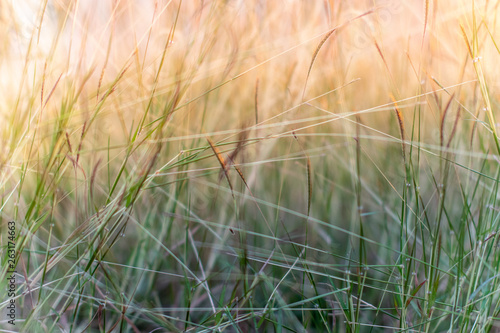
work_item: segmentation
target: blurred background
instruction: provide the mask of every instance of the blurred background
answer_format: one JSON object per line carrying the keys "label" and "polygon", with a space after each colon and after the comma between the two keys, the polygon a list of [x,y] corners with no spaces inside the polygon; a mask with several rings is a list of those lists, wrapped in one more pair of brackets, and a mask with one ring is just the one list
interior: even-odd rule
{"label": "blurred background", "polygon": [[[496,250],[498,157],[497,123],[498,91],[497,1],[301,1],[297,0],[101,1],[32,0],[0,2],[0,106],[0,179],[3,223],[13,219],[18,225],[20,313],[26,331],[114,331],[145,331],[161,328],[171,331],[325,331],[442,330],[452,327],[495,329],[499,296],[484,289],[498,279]],[[480,291],[488,295],[488,303],[479,306]],[[487,248],[478,248],[477,242],[492,239]],[[487,267],[476,268],[475,253]]]}

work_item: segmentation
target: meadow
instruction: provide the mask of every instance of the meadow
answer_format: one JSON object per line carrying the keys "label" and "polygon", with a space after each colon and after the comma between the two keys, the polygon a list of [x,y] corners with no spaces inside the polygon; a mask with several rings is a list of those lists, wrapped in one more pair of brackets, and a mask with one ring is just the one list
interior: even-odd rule
{"label": "meadow", "polygon": [[[0,332],[500,332],[500,207],[498,203],[500,175],[499,97],[500,28],[497,21],[499,1],[479,0],[367,0],[351,1],[249,0],[115,0],[30,0],[0,2],[0,171],[1,217]],[[15,326],[7,314],[15,303]]]}

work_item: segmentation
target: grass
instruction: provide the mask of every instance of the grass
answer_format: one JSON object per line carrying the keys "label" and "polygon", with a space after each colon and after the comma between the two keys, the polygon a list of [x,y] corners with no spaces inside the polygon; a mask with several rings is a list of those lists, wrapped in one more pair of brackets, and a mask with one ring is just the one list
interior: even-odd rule
{"label": "grass", "polygon": [[[47,1],[0,4],[1,66],[0,159],[2,272],[0,306],[4,314],[13,298],[16,305],[15,327],[6,315],[0,318],[1,332],[495,332],[500,330],[499,165],[500,144],[497,131],[498,87],[497,1],[308,1],[70,1]],[[9,221],[15,221],[15,296],[8,296],[8,261]]]}

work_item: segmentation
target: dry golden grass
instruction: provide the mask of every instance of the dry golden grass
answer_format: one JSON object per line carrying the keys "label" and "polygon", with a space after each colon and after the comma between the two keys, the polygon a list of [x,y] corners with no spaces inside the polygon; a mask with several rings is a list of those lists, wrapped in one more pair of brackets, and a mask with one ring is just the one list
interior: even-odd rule
{"label": "dry golden grass", "polygon": [[387,0],[335,1],[264,0],[136,1],[32,0],[0,3],[0,182],[2,219],[18,222],[19,322],[29,332],[76,331],[143,331],[158,328],[170,331],[281,331],[363,331],[367,326],[398,331],[495,330],[499,313],[497,236],[498,159],[497,114],[499,96],[497,1],[405,1]]}

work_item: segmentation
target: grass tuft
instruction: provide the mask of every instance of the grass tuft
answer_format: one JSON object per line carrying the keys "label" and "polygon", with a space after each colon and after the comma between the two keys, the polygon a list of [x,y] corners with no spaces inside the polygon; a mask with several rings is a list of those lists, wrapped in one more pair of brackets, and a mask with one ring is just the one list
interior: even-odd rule
{"label": "grass tuft", "polygon": [[[1,332],[496,332],[500,330],[500,208],[498,204],[500,179],[497,110],[499,105],[497,21],[498,1],[349,1],[116,1],[32,0],[23,2],[0,2],[0,101],[0,214],[0,290]],[[15,325],[9,322],[10,304],[15,304]]]}

